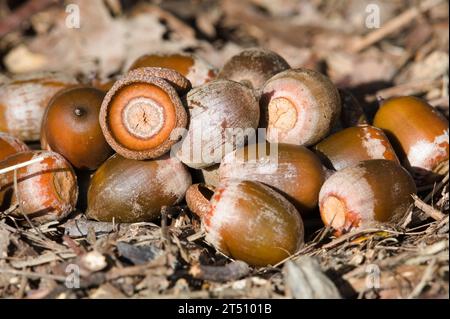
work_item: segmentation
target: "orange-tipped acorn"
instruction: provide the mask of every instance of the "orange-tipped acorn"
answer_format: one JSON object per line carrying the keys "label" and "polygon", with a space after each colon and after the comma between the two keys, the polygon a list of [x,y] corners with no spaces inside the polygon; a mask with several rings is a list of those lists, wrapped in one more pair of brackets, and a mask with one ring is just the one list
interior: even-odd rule
{"label": "orange-tipped acorn", "polygon": [[277,53],[267,50],[259,48],[253,48],[244,50],[227,61],[219,73],[218,78],[231,80],[240,82],[258,91],[270,77],[280,72],[290,68],[289,64],[279,55]]}
{"label": "orange-tipped acorn", "polygon": [[251,265],[258,266],[274,265],[293,254],[300,248],[304,241],[304,235],[303,222],[299,213],[291,203],[273,189],[258,182],[248,181],[227,181],[217,188],[210,202],[210,211],[202,219],[202,223],[206,232],[206,239],[220,251],[230,257],[241,260]]}
{"label": "orange-tipped acorn", "polygon": [[106,140],[116,152],[127,158],[140,160],[159,157],[169,151],[172,145],[178,141],[177,137],[172,136],[172,132],[186,127],[188,122],[187,113],[179,95],[185,93],[190,87],[189,81],[176,71],[162,68],[141,68],[129,72],[123,78],[116,82],[106,95],[100,110],[100,124]]}
{"label": "orange-tipped acorn", "polygon": [[326,180],[320,192],[319,199],[319,205],[322,219],[325,225],[331,226],[335,231],[336,236],[355,229],[368,227],[383,223],[394,223],[399,221],[404,217],[413,201],[412,196],[416,191],[415,183],[407,171],[401,166],[393,161],[378,159],[360,162],[359,164],[345,168],[335,173]]}
{"label": "orange-tipped acorn", "polygon": [[11,213],[17,216],[21,217],[21,214],[25,214],[31,219],[39,223],[44,223],[65,218],[70,212],[74,210],[76,204],[78,193],[77,181],[76,176],[69,162],[62,156],[56,153],[47,151],[27,151],[11,155],[0,163],[0,170],[7,169],[15,165],[22,164],[29,161],[35,161],[23,167],[17,168],[17,192],[15,191],[14,182],[14,171],[10,170],[4,174],[0,174],[0,202],[2,211],[21,201],[19,207]]}
{"label": "orange-tipped acorn", "polygon": [[184,53],[175,53],[173,54],[149,54],[141,56],[134,62],[130,68],[130,70],[145,67],[158,67],[172,69],[178,72],[187,78],[191,82],[194,87],[201,85],[215,78],[216,76],[216,69],[207,62],[196,55]]}
{"label": "orange-tipped acorn", "polygon": [[11,135],[6,133],[0,132],[0,161],[4,160],[7,157],[14,154],[25,151],[29,150],[28,146],[23,142],[19,139]]}
{"label": "orange-tipped acorn", "polygon": [[191,184],[191,176],[186,167],[176,159],[164,156],[154,160],[140,161],[127,159],[116,153],[102,164],[92,177],[88,191],[88,202],[87,217],[101,221],[114,222],[137,222],[152,221],[160,217],[162,207],[175,205],[183,199],[188,188]]}
{"label": "orange-tipped acorn", "polygon": [[314,149],[322,159],[325,165],[329,168],[338,170],[355,165],[361,161],[375,159],[384,159],[399,162],[394,150],[389,141],[381,129],[368,125],[362,125],[355,127],[351,127],[338,132],[326,138],[319,143],[315,145]]}
{"label": "orange-tipped acorn", "polygon": [[419,184],[426,181],[431,181],[439,175],[447,171],[449,158],[449,122],[431,106],[423,100],[412,96],[404,96],[387,99],[383,102],[374,119],[374,125],[384,130],[391,141],[403,163],[411,172]]}
{"label": "orange-tipped acorn", "polygon": [[99,122],[99,111],[105,94],[101,90],[91,87],[73,87],[58,92],[51,100],[44,115],[42,127],[41,142],[41,147],[57,152],[64,156],[73,166],[79,169],[88,169],[92,170],[97,168],[112,154],[112,150],[104,138]]}
{"label": "orange-tipped acorn", "polygon": [[251,180],[261,182],[269,186],[274,188],[281,193],[293,203],[301,213],[305,215],[313,210],[317,205],[319,192],[321,187],[325,180],[325,173],[318,157],[311,151],[305,147],[297,145],[287,144],[274,144],[262,143],[260,144],[251,144],[226,155],[221,164],[219,170],[219,177],[221,182],[232,179],[247,180]]}
{"label": "orange-tipped acorn", "polygon": [[337,89],[327,77],[315,71],[306,69],[296,69],[281,72],[269,79],[263,87],[260,103],[262,114],[262,126],[267,127],[267,140],[272,143],[285,143],[308,146],[316,143],[322,139],[328,134],[340,115],[341,109],[340,97]]}

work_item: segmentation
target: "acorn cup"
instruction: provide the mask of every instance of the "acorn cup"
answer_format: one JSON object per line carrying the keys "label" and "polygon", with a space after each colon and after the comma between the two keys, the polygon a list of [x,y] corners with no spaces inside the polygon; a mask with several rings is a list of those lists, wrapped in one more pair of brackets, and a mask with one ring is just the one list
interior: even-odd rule
{"label": "acorn cup", "polygon": [[339,118],[341,111],[341,104],[338,90],[327,77],[315,71],[306,69],[296,69],[294,70],[287,70],[277,74],[268,80],[263,87],[260,99],[260,104],[262,115],[261,126],[267,128],[267,140],[271,143],[285,143],[308,146],[315,144],[326,136]]}
{"label": "acorn cup", "polygon": [[[68,214],[74,210],[77,201],[78,191],[76,175],[68,161],[62,156],[54,152],[46,151],[26,151],[9,156],[0,163],[0,171],[7,171],[4,173],[0,174],[0,201],[1,205],[0,210],[4,211],[15,204],[19,204],[18,208],[12,211],[12,215],[19,217],[24,214],[32,220],[42,224],[51,221],[64,219]],[[15,178],[13,166],[18,166],[16,175],[17,181],[17,190],[14,185]]]}
{"label": "acorn cup", "polygon": [[363,161],[356,165],[345,168],[335,173],[325,181],[320,191],[319,198],[319,207],[324,225],[331,226],[337,236],[352,230],[376,226],[381,223],[395,223],[401,220],[408,211],[409,207],[414,203],[411,195],[416,193],[416,188],[413,179],[405,169],[394,161],[379,159]]}
{"label": "acorn cup", "polygon": [[29,147],[23,142],[19,139],[11,135],[6,133],[0,132],[0,161],[4,160],[6,158],[11,155],[21,152],[30,150],[29,149]]}
{"label": "acorn cup", "polygon": [[74,77],[63,73],[40,72],[17,76],[0,85],[0,131],[5,132],[19,138],[24,141],[38,141],[40,137],[42,118],[49,101],[58,91],[78,83]]}
{"label": "acorn cup", "polygon": [[117,153],[104,162],[92,177],[88,191],[88,200],[87,217],[100,221],[129,223],[149,221],[153,221],[160,217],[162,206],[174,206],[183,199],[188,188],[192,184],[191,176],[186,167],[175,158],[170,158],[166,156],[153,160],[139,161],[124,158]]}
{"label": "acorn cup", "polygon": [[178,136],[173,135],[181,129],[186,128],[188,121],[187,113],[180,97],[190,89],[190,82],[183,76],[174,70],[159,68],[141,68],[129,72],[112,86],[104,98],[99,115],[101,128],[108,144],[118,153],[127,158],[139,160],[156,158],[168,152],[172,146],[178,141]]}
{"label": "acorn cup", "polygon": [[[196,199],[199,208],[202,202],[205,206],[199,210],[203,226],[206,233],[206,240],[211,243],[214,247],[229,257],[241,260],[253,266],[261,266],[274,265],[298,251],[304,242],[304,235],[303,222],[299,213],[291,203],[276,191],[258,182],[248,181],[226,181],[217,188],[209,203],[209,209],[205,209],[208,205],[207,197],[201,200]],[[210,192],[205,192],[204,196],[210,196]]]}
{"label": "acorn cup", "polygon": [[418,98],[410,96],[405,96],[387,99],[383,101],[374,118],[374,125],[384,130],[397,152],[403,165],[412,173],[416,181],[419,185],[432,182],[441,175],[445,174],[448,170],[449,152],[449,125],[448,120],[444,117],[435,109],[424,101]]}
{"label": "acorn cup", "polygon": [[98,89],[92,87],[82,86],[65,89],[57,93],[51,100],[44,115],[43,119],[41,139],[41,146],[43,149],[52,150],[64,156],[75,168],[93,170],[97,168],[112,154],[112,150],[104,138],[99,122],[99,115],[100,109],[105,93]]}
{"label": "acorn cup", "polygon": [[224,155],[245,144],[246,140],[255,135],[259,120],[259,107],[256,99],[251,89],[239,83],[226,80],[215,80],[193,89],[187,95],[187,102],[190,114],[190,120],[189,129],[182,142],[173,149],[173,153],[184,163],[193,168],[200,169],[219,163]]}
{"label": "acorn cup", "polygon": [[188,79],[194,88],[214,79],[217,72],[214,67],[207,62],[196,55],[185,53],[174,53],[172,54],[156,53],[154,54],[149,54],[141,56],[134,62],[130,68],[130,70],[145,67],[158,67],[172,69],[178,72]]}
{"label": "acorn cup", "polygon": [[305,147],[297,145],[287,144],[277,144],[262,143],[258,144],[251,144],[246,146],[226,155],[220,165],[219,172],[219,179],[221,183],[227,180],[249,180],[261,182],[277,190],[293,203],[298,210],[306,217],[317,207],[319,192],[321,187],[325,180],[325,173],[318,157],[311,151]]}
{"label": "acorn cup", "polygon": [[264,84],[267,80],[276,74],[290,68],[289,64],[279,55],[277,53],[267,50],[259,48],[252,48],[244,50],[228,60],[219,73],[217,78],[232,80],[243,84],[258,91]]}
{"label": "acorn cup", "polygon": [[358,164],[361,161],[375,159],[382,159],[391,160],[399,164],[399,162],[394,150],[389,141],[381,129],[368,125],[362,125],[355,127],[351,127],[338,132],[326,138],[314,146],[314,149],[327,167],[331,169],[338,170]]}

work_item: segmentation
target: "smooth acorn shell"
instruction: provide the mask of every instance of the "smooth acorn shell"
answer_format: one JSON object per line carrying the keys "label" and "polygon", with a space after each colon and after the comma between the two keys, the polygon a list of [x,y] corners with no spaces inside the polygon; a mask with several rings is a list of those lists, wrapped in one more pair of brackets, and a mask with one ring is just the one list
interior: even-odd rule
{"label": "smooth acorn shell", "polygon": [[34,159],[41,158],[41,160],[24,167],[17,169],[17,193],[15,193],[14,186],[14,172],[12,171],[0,175],[0,197],[2,204],[1,211],[17,203],[17,197],[20,201],[20,209],[14,211],[14,215],[21,217],[20,210],[31,219],[39,223],[44,223],[65,218],[68,214],[74,210],[77,201],[78,191],[76,175],[68,161],[58,153],[46,151],[27,151],[11,155],[0,163],[0,169],[2,169]]}
{"label": "smooth acorn shell", "polygon": [[394,150],[388,139],[381,129],[368,125],[363,125],[355,127],[351,127],[338,132],[326,138],[319,143],[315,145],[314,149],[318,155],[322,158],[324,163],[329,169],[340,170],[344,168],[358,164],[361,161],[375,159],[382,159],[391,160],[399,164],[399,162]]}
{"label": "smooth acorn shell", "polygon": [[185,166],[174,158],[164,157],[152,160],[142,161],[127,159],[116,153],[102,164],[92,177],[88,192],[88,203],[87,216],[98,221],[134,223],[133,222],[155,221],[160,216],[162,206],[171,206],[177,204],[184,198],[186,191],[192,182],[190,174]]}
{"label": "smooth acorn shell", "polygon": [[141,56],[134,62],[130,68],[132,70],[143,67],[161,67],[175,70],[187,78],[191,82],[194,87],[201,85],[215,78],[216,76],[216,69],[208,63],[196,55],[184,53],[162,54],[155,53],[157,54],[149,54]]}
{"label": "smooth acorn shell", "polygon": [[356,229],[374,226],[380,223],[396,223],[404,217],[413,201],[411,195],[416,193],[415,183],[407,170],[393,161],[379,159],[360,162],[356,165],[345,168],[335,173],[326,180],[320,192],[319,199],[319,205],[322,219],[325,225],[330,225],[335,230],[337,235]]}
{"label": "smooth acorn shell", "polygon": [[233,179],[258,181],[272,187],[281,193],[293,203],[304,216],[311,212],[317,205],[319,192],[321,187],[325,180],[325,173],[318,157],[311,151],[305,147],[291,144],[272,144],[251,144],[226,155],[221,164],[219,170],[219,176],[220,182]]}
{"label": "smooth acorn shell", "polygon": [[187,99],[190,115],[189,129],[183,141],[175,150],[178,158],[187,165],[193,168],[204,168],[219,163],[224,155],[243,145],[247,139],[255,135],[259,120],[259,109],[257,101],[251,89],[239,83],[226,80],[214,80],[192,90],[187,94]]}
{"label": "smooth acorn shell", "polygon": [[168,152],[172,146],[178,141],[178,135],[174,136],[173,132],[186,128],[188,121],[187,113],[178,92],[185,93],[190,87],[189,81],[176,71],[159,68],[141,68],[131,71],[113,85],[104,98],[99,115],[101,128],[108,144],[118,153],[127,158],[139,160],[156,158]]}
{"label": "smooth acorn shell", "polygon": [[386,134],[395,148],[404,166],[408,168],[419,184],[427,180],[433,180],[435,176],[444,173],[448,167],[449,153],[449,123],[441,114],[426,102],[418,98],[410,96],[404,96],[387,99],[383,102],[374,119],[374,125],[384,130]]}
{"label": "smooth acorn shell", "polygon": [[27,151],[29,150],[29,147],[23,142],[19,139],[11,135],[6,133],[0,132],[0,161],[4,160],[5,158],[9,156],[20,152]]}
{"label": "smooth acorn shell", "polygon": [[19,138],[24,141],[38,141],[40,137],[42,117],[51,98],[60,90],[68,87],[77,84],[76,79],[72,76],[60,73],[34,73],[32,74],[18,76],[0,86],[0,131],[10,134]]}
{"label": "smooth acorn shell", "polygon": [[267,140],[272,143],[285,143],[308,146],[316,143],[326,136],[340,116],[341,110],[341,104],[338,91],[330,79],[318,72],[306,69],[297,69],[293,70],[287,70],[277,74],[268,80],[263,88],[260,103],[262,114],[262,126],[267,128]]}
{"label": "smooth acorn shell", "polygon": [[202,223],[206,232],[206,240],[212,244],[220,251],[226,255],[255,266],[262,266],[273,265],[293,254],[300,248],[304,241],[304,235],[303,222],[299,213],[291,203],[276,191],[258,182],[248,181],[227,181],[218,187],[211,200],[211,208],[208,214],[202,217]]}
{"label": "smooth acorn shell", "polygon": [[254,89],[260,89],[269,78],[280,72],[290,68],[289,64],[279,55],[276,53],[268,50],[257,48],[252,48],[250,49],[244,50],[227,61],[219,73],[218,78],[231,80],[242,83]]}
{"label": "smooth acorn shell", "polygon": [[65,157],[75,168],[92,170],[97,168],[112,154],[112,150],[104,138],[99,122],[99,116],[100,108],[105,94],[101,90],[91,87],[74,87],[60,91],[54,96],[50,102],[43,119],[41,139],[41,146],[59,153]]}

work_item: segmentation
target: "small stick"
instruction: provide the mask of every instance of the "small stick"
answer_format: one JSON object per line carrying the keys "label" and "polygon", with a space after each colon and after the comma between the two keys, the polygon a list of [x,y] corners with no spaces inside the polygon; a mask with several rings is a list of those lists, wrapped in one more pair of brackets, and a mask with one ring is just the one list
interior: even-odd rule
{"label": "small stick", "polygon": [[405,11],[396,17],[387,22],[383,27],[371,32],[365,36],[353,45],[351,49],[350,49],[352,53],[357,53],[388,36],[392,33],[401,29],[407,25],[422,13],[427,11],[436,6],[442,2],[442,0],[429,0],[423,2],[417,7],[413,7]]}
{"label": "small stick", "polygon": [[42,273],[32,272],[23,271],[10,269],[0,268],[0,273],[8,274],[12,275],[23,276],[29,278],[40,278],[51,279],[56,281],[60,281],[64,282],[66,279],[66,277]]}
{"label": "small stick", "polygon": [[3,174],[13,171],[20,168],[25,167],[34,163],[40,162],[43,158],[44,157],[39,157],[17,164],[1,169],[0,170],[0,175]]}
{"label": "small stick", "polygon": [[216,266],[198,265],[193,265],[189,271],[189,274],[195,278],[205,280],[217,282],[224,282],[236,280],[242,278],[250,273],[250,267],[244,262],[240,261],[236,261],[225,265],[226,266]]}
{"label": "small stick", "polygon": [[414,203],[416,207],[432,218],[438,221],[442,220],[445,216],[445,214],[444,214],[430,205],[427,204],[423,201],[416,195],[412,195],[413,198],[415,202]]}

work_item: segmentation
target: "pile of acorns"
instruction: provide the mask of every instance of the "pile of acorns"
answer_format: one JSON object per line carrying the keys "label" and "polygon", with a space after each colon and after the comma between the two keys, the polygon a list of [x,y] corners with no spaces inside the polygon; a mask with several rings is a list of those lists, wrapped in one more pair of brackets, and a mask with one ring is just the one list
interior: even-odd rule
{"label": "pile of acorns", "polygon": [[[286,61],[275,53],[259,49],[248,49],[231,58],[219,72],[197,57],[188,54],[148,55],[139,58],[125,75],[114,81],[81,85],[73,78],[52,73],[11,80],[0,87],[0,136],[0,211],[18,217],[25,215],[34,222],[42,223],[65,218],[87,197],[86,216],[101,221],[130,222],[152,221],[158,219],[164,206],[173,206],[185,200],[191,211],[200,217],[208,241],[224,254],[256,266],[273,265],[299,250],[304,242],[304,220],[320,214],[323,223],[332,228],[337,236],[355,229],[381,223],[393,223],[402,219],[411,205],[417,185],[431,183],[448,170],[449,148],[447,120],[423,100],[413,97],[398,97],[382,101],[371,127],[358,103],[349,93],[339,91],[327,77],[315,71],[304,69],[291,69]],[[266,141],[250,142],[258,128],[265,128]],[[43,150],[33,152],[21,140],[29,142],[39,140]],[[251,133],[229,137],[229,129],[243,130]]]}

